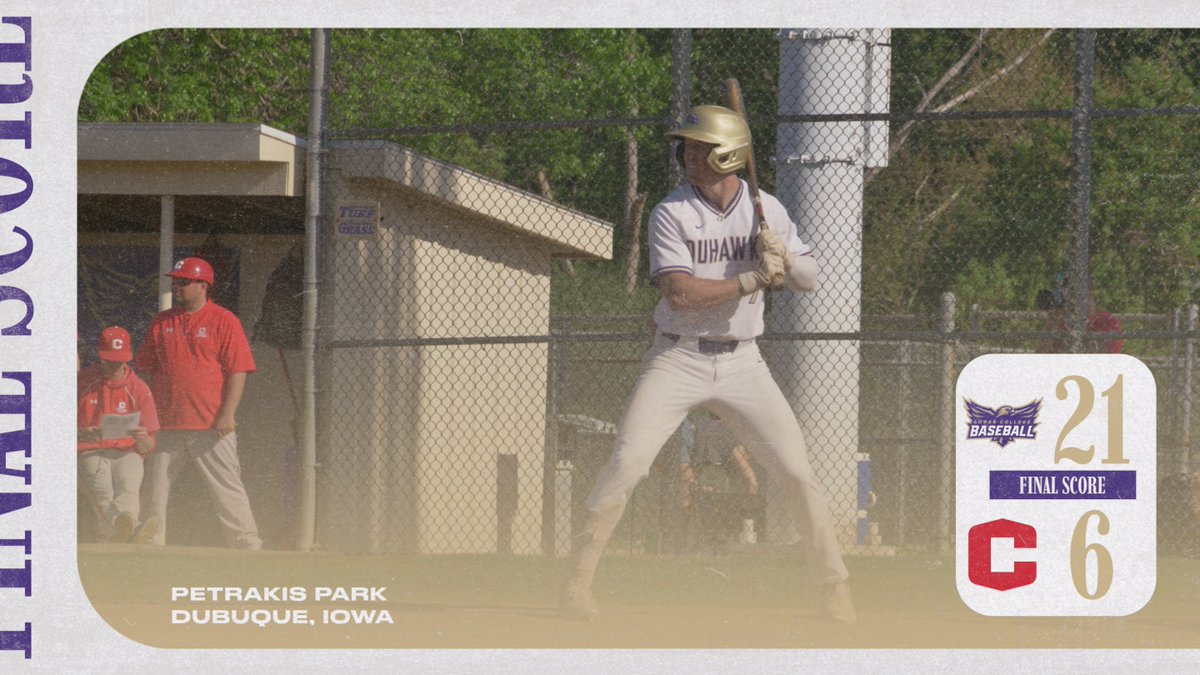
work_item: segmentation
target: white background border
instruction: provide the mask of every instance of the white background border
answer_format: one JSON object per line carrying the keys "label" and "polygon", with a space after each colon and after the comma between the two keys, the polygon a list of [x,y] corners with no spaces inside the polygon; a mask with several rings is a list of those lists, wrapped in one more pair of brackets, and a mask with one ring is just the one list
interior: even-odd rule
{"label": "white background border", "polygon": [[[0,537],[19,536],[24,529],[33,530],[33,596],[27,599],[10,589],[0,589],[0,630],[19,628],[25,620],[33,623],[33,660],[25,661],[18,652],[0,652],[0,670],[149,672],[165,666],[182,673],[286,664],[296,671],[419,668],[426,672],[659,671],[682,669],[699,672],[901,672],[938,670],[986,672],[1087,671],[1158,672],[1181,671],[1200,662],[1200,651],[1026,651],[766,650],[762,651],[402,650],[165,650],[146,647],[123,638],[99,619],[81,589],[76,565],[74,436],[67,421],[74,417],[72,354],[75,328],[76,114],[80,93],[94,65],[113,47],[134,34],[163,27],[679,27],[807,26],[902,27],[988,26],[993,27],[1139,27],[1200,25],[1199,4],[1023,0],[959,8],[946,0],[849,2],[842,0],[740,3],[729,0],[648,3],[629,0],[489,3],[452,0],[389,2],[385,0],[210,0],[173,3],[168,0],[5,0],[0,15],[33,17],[33,99],[28,106],[0,106],[0,119],[17,119],[26,110],[33,110],[33,149],[8,141],[0,142],[0,156],[22,164],[34,177],[34,194],[22,208],[0,215],[0,251],[13,249],[12,227],[20,225],[34,237],[34,257],[21,269],[0,277],[0,284],[21,287],[34,297],[33,337],[0,337],[0,370],[33,370],[33,506],[0,517]],[[0,477],[0,491],[22,491],[11,478]],[[16,29],[0,26],[0,42],[15,39]],[[5,550],[0,565],[14,566],[15,557]]]}

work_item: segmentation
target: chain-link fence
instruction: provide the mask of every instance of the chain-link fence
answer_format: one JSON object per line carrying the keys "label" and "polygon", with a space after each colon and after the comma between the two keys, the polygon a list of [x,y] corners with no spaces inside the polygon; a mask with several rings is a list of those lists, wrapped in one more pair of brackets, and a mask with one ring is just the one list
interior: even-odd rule
{"label": "chain-link fence", "polygon": [[[607,460],[615,429],[654,331],[650,315],[659,294],[648,282],[647,217],[682,176],[666,133],[694,104],[724,103],[723,80],[736,77],[744,92],[761,188],[779,198],[822,263],[822,282],[812,295],[771,294],[761,344],[777,381],[796,411],[847,550],[868,553],[912,549],[945,550],[952,532],[954,381],[970,358],[991,352],[1122,351],[1146,362],[1158,382],[1160,546],[1168,553],[1191,553],[1196,534],[1187,485],[1192,474],[1200,211],[1194,188],[1200,162],[1200,32],[1184,30],[464,30],[330,30],[321,218],[317,540],[327,548],[351,551],[562,553],[599,467]],[[749,519],[761,551],[792,544],[795,538],[768,475],[752,463],[753,484],[729,453],[705,466],[684,466],[692,450],[677,433],[661,452],[614,538],[613,550],[695,552],[740,545]],[[248,295],[262,291],[257,265],[275,266],[298,231],[249,226],[229,232],[279,235],[283,244],[237,238]],[[239,204],[229,217],[295,221],[296,204],[283,199]],[[276,39],[284,68],[297,59],[299,32],[280,32]],[[198,247],[222,225],[179,219]],[[301,98],[294,72],[287,89],[261,98]],[[110,314],[81,307],[81,316],[114,321]]]}
{"label": "chain-link fence", "polygon": [[[774,374],[799,415],[848,550],[946,546],[952,529],[948,444],[952,444],[954,377],[973,356],[996,351],[1125,351],[1148,363],[1159,383],[1160,478],[1164,549],[1181,550],[1193,531],[1183,476],[1190,474],[1195,362],[1197,103],[1198,37],[1191,31],[922,30],[834,30],[335,31],[332,37],[326,209],[366,204],[382,214],[378,239],[329,238],[324,261],[327,372],[320,539],[329,544],[374,550],[563,552],[571,521],[610,449],[614,430],[652,332],[644,224],[650,210],[680,178],[665,132],[692,104],[723,103],[722,80],[737,77],[745,93],[762,187],[781,199],[823,263],[822,287],[806,298],[774,295],[763,340]],[[680,441],[676,436],[661,453],[614,541],[633,551],[689,550],[737,543],[744,519],[757,519],[759,543],[784,545],[794,541],[765,476],[755,491],[729,471],[701,486],[712,508],[688,514],[681,499]],[[362,45],[373,40],[404,47],[388,60]]]}

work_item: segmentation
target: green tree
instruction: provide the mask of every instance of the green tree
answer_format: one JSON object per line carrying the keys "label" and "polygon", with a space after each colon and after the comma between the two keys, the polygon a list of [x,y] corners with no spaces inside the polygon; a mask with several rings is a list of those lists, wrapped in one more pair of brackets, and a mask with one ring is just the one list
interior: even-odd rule
{"label": "green tree", "polygon": [[[975,303],[990,309],[1031,309],[1038,290],[1050,286],[1056,273],[1067,268],[1070,221],[1068,203],[1072,129],[1068,118],[924,122],[868,188],[864,257],[865,301],[868,313],[931,311],[943,291],[953,291],[964,309]],[[1197,299],[1197,206],[1190,187],[1197,172],[1197,119],[1195,114],[1096,118],[1093,122],[1090,270],[1098,301],[1113,312],[1164,312]],[[977,53],[933,103],[977,92],[960,110],[1070,110],[1073,72],[1073,32],[1060,33],[999,79],[990,79],[1037,37],[1033,30],[986,34]],[[1095,107],[1100,110],[1141,109],[1197,104],[1195,31],[1102,31],[1098,41]],[[929,45],[953,44],[964,50],[966,42],[926,31],[896,31],[894,61],[898,103],[905,104],[923,97],[951,57],[934,58]]]}
{"label": "green tree", "polygon": [[79,106],[79,120],[91,122],[263,122],[292,133],[303,134],[306,128],[310,41],[308,30],[238,30],[168,29],[140,34],[117,46],[96,66],[83,90]]}

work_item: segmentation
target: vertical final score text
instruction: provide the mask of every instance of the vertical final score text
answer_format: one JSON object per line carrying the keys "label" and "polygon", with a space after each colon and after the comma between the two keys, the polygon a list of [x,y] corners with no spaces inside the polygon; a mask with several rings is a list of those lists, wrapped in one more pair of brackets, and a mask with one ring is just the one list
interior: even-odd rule
{"label": "vertical final score text", "polygon": [[[33,250],[33,237],[13,221],[13,214],[29,200],[33,189],[33,178],[23,164],[32,149],[32,115],[29,104],[33,91],[31,72],[31,17],[3,17],[0,21],[0,83],[0,304],[6,312],[0,315],[0,343],[15,338],[32,336],[30,325],[34,312],[33,298],[24,290],[6,282],[5,275],[21,268],[29,261]],[[13,568],[0,556],[0,606],[11,608],[19,606],[8,595],[22,591],[25,597],[32,596],[32,531],[21,519],[31,503],[31,440],[32,380],[30,371],[0,361],[0,417],[10,429],[10,416],[17,416],[19,421],[16,429],[0,433],[0,530],[0,546],[24,549],[24,564]],[[9,626],[0,625],[0,651],[21,651],[26,659],[31,659],[32,624],[26,620],[23,627],[12,631]],[[12,302],[24,305],[15,321],[9,322]],[[10,231],[24,241],[16,250],[10,250]],[[23,531],[23,536],[9,536],[8,530]],[[10,351],[0,345],[0,355]]]}

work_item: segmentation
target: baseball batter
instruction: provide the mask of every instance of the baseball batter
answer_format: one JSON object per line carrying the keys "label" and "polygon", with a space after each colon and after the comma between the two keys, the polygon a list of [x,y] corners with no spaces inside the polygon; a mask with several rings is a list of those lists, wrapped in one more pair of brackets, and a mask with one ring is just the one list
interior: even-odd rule
{"label": "baseball batter", "polygon": [[[114,326],[102,330],[98,349],[99,363],[78,372],[77,443],[79,484],[97,517],[97,540],[121,543],[129,541],[137,530],[137,543],[145,543],[157,533],[158,521],[152,517],[139,525],[139,493],[144,474],[143,457],[154,450],[159,426],[154,400],[148,387],[127,364],[133,359],[129,334],[122,328]],[[137,413],[137,421],[127,429],[127,435],[105,439],[100,427],[105,415],[131,416]]]}
{"label": "baseball batter", "polygon": [[802,433],[789,404],[771,376],[754,339],[764,331],[762,290],[781,276],[789,289],[804,292],[815,288],[818,268],[810,248],[800,238],[784,207],[770,195],[761,195],[769,231],[759,232],[746,183],[736,175],[750,156],[750,132],[742,116],[724,107],[707,105],[694,108],[681,127],[666,136],[682,140],[678,153],[688,180],[654,208],[649,219],[651,280],[662,292],[654,316],[659,333],[643,360],[642,369],[620,421],[611,459],[602,469],[586,502],[587,513],[582,530],[574,539],[559,603],[563,617],[590,618],[599,612],[590,591],[595,568],[635,486],[646,476],[657,453],[692,408],[704,407],[720,417],[751,443],[756,458],[772,475],[772,484],[783,490],[808,551],[810,571],[823,589],[822,615],[843,624],[857,621],[847,586],[848,573],[839,553],[823,491],[810,468]]}
{"label": "baseball batter", "polygon": [[166,513],[170,487],[189,458],[194,460],[206,483],[227,542],[231,547],[258,550],[262,544],[241,477],[237,450],[236,417],[247,375],[257,370],[241,322],[232,312],[207,299],[214,280],[212,266],[202,258],[190,257],[179,261],[167,276],[172,277],[173,307],[156,315],[139,350],[136,361],[139,371],[152,378],[152,390],[159,409],[163,431],[159,433],[158,451],[148,458],[141,502],[143,513],[156,516],[163,526],[152,542],[165,543]]}

